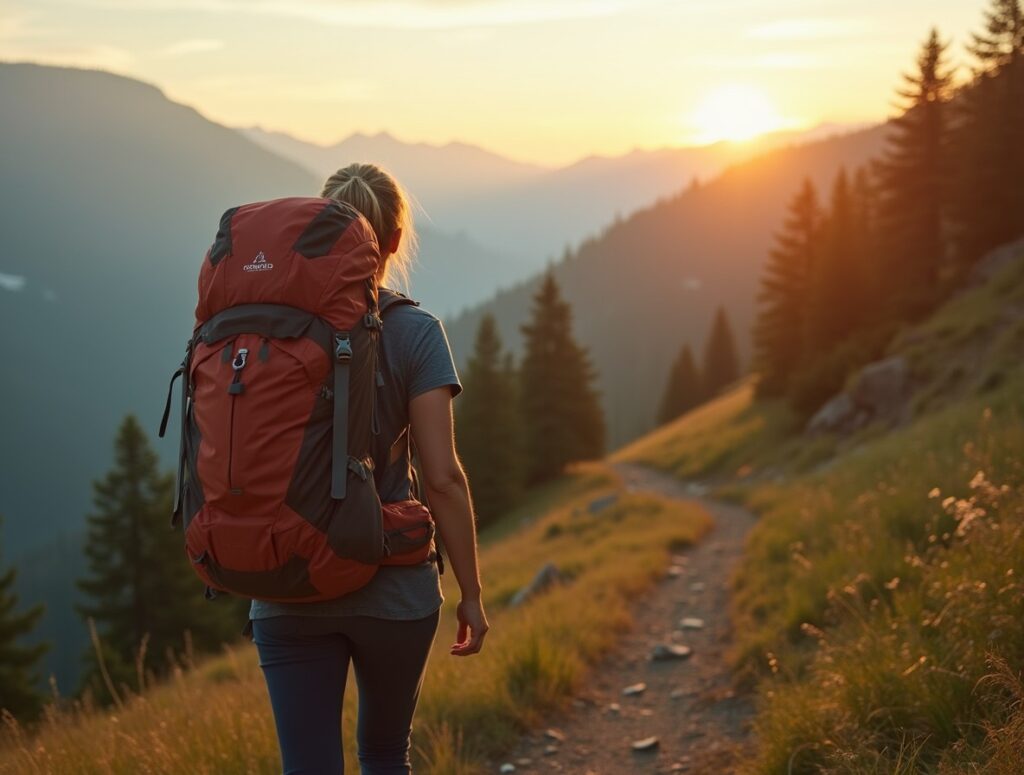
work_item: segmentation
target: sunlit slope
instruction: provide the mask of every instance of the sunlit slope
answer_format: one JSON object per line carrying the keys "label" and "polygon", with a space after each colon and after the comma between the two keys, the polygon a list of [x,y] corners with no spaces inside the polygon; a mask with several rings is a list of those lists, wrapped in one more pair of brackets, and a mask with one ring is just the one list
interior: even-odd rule
{"label": "sunlit slope", "polygon": [[[923,322],[896,336],[887,355],[907,357],[913,379],[911,421],[894,431],[878,425],[849,438],[808,438],[779,419],[779,407],[753,402],[745,385],[620,452],[622,458],[655,461],[687,478],[708,478],[725,490],[743,495],[761,517],[749,539],[746,557],[736,580],[737,664],[741,674],[760,684],[764,702],[757,723],[760,750],[750,772],[1024,772],[1024,718],[1020,710],[1024,693],[1017,673],[1024,658],[1024,586],[1024,356],[1024,250],[1017,259],[983,277]],[[800,459],[817,461],[808,474]]]}
{"label": "sunlit slope", "polygon": [[[709,525],[700,508],[640,493],[628,493],[612,470],[597,464],[580,468],[538,492],[521,507],[480,536],[485,600],[492,626],[484,652],[472,658],[453,658],[446,647],[455,640],[457,587],[450,571],[443,577],[446,601],[420,702],[414,733],[416,771],[446,775],[481,772],[484,756],[501,751],[546,710],[563,705],[586,678],[588,669],[630,623],[630,601],[662,575],[673,551],[695,541]],[[61,712],[45,722],[38,736],[8,730],[0,755],[1,773],[171,773],[185,775],[245,775],[280,772],[272,721],[253,645],[241,642],[222,657],[210,659],[108,712]],[[517,608],[508,607],[509,599],[548,562],[556,563],[565,581]],[[349,745],[354,739],[356,696],[354,679],[347,700],[344,724]],[[351,746],[347,753],[349,768],[358,769]]]}
{"label": "sunlit slope", "polygon": [[[748,339],[762,264],[789,197],[807,175],[824,191],[841,166],[853,169],[880,150],[884,128],[875,128],[812,143],[780,149],[730,168],[720,176],[699,186],[686,188],[688,180],[679,180],[678,194],[634,212],[576,246],[569,258],[554,265],[554,273],[573,310],[575,335],[589,350],[599,375],[598,383],[607,415],[610,445],[620,445],[650,430],[670,366],[685,341],[700,351],[718,305],[727,307],[743,357],[749,352]],[[521,339],[519,326],[528,319],[531,297],[538,283],[537,277],[496,294],[493,299],[450,321],[449,336],[460,362],[468,356],[479,321],[485,312],[494,313],[503,340],[517,350]],[[532,229],[529,218],[511,221],[524,232]],[[571,198],[559,206],[573,209]]]}

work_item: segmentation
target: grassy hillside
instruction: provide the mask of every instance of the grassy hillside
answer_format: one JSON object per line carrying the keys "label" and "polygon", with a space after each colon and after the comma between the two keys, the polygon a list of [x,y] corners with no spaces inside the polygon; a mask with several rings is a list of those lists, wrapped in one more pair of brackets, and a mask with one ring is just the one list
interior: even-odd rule
{"label": "grassy hillside", "polygon": [[1024,772],[1024,701],[1019,670],[1024,661],[1024,589],[1020,582],[1024,562],[1024,265],[1024,255],[989,280],[955,297],[928,320],[895,338],[888,353],[907,357],[916,387],[913,420],[893,432],[874,426],[851,438],[808,439],[787,431],[786,413],[777,406],[753,402],[745,385],[619,453],[621,457],[654,462],[684,477],[707,479],[725,493],[743,497],[762,517],[750,537],[743,565],[735,580],[736,662],[740,675],[758,684],[761,701],[757,725],[760,752],[748,771],[760,773]]}
{"label": "grassy hillside", "polygon": [[[571,693],[585,681],[588,670],[630,623],[630,600],[663,575],[672,551],[696,541],[709,524],[700,508],[626,490],[611,469],[598,465],[581,468],[535,494],[530,501],[480,536],[485,600],[492,626],[484,652],[469,659],[452,658],[443,647],[456,632],[457,587],[450,572],[443,577],[446,602],[421,697],[414,735],[414,760],[418,772],[452,775],[481,772],[484,758],[501,752],[546,711],[566,704]],[[168,683],[129,697],[124,706],[107,712],[80,707],[53,711],[34,733],[9,724],[0,743],[0,774],[177,773],[192,775],[249,775],[280,772],[272,720],[253,645],[243,642],[228,649],[224,656],[186,667]],[[555,561],[567,581],[513,610],[507,602],[547,561]],[[344,721],[347,743],[353,743],[356,714],[355,682],[351,680]],[[591,509],[593,501],[611,494],[618,497]],[[352,748],[346,752],[350,767],[357,768]]]}

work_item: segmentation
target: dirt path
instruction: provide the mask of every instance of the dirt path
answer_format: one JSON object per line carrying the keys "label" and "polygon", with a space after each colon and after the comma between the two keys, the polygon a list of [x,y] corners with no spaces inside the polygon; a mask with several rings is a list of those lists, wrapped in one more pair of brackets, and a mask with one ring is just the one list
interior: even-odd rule
{"label": "dirt path", "polygon": [[[739,506],[703,499],[684,483],[661,472],[631,464],[616,464],[628,487],[701,503],[714,520],[714,528],[699,544],[675,556],[674,569],[634,608],[635,626],[595,670],[592,684],[574,698],[570,712],[525,737],[503,762],[494,762],[493,772],[531,773],[562,772],[584,775],[631,775],[635,773],[728,773],[737,751],[749,740],[750,698],[734,694],[724,654],[731,636],[728,618],[728,579],[742,549],[743,540],[755,517]],[[653,662],[650,657],[656,644],[681,644],[693,649],[689,658]],[[645,752],[633,751],[632,743],[652,736],[658,739],[657,747]],[[683,616],[703,620],[703,629],[679,629]],[[622,689],[641,682],[647,685],[642,693],[626,697]]]}

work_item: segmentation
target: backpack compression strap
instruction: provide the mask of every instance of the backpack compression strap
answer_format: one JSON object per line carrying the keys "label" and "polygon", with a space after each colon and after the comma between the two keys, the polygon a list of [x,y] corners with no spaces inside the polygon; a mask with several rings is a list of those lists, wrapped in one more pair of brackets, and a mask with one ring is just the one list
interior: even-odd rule
{"label": "backpack compression strap", "polygon": [[332,498],[340,500],[346,498],[346,492],[348,465],[348,417],[350,364],[353,354],[349,331],[335,331],[334,336],[334,403],[332,465]]}

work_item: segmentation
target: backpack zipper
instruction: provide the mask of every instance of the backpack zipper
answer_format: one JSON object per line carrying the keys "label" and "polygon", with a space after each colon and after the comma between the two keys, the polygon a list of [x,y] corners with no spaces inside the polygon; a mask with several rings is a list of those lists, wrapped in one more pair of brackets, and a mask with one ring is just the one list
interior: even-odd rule
{"label": "backpack zipper", "polygon": [[228,480],[229,491],[233,495],[242,495],[242,490],[233,486],[233,457],[235,414],[235,408],[237,397],[244,392],[244,385],[241,381],[241,374],[246,364],[249,350],[241,347],[232,361],[232,367],[234,375],[228,391],[231,396],[231,406],[229,418]]}

